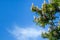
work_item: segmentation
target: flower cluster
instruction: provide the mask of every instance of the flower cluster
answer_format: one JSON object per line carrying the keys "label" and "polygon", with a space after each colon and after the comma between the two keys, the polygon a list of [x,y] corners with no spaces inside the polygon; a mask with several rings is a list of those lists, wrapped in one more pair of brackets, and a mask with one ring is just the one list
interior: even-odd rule
{"label": "flower cluster", "polygon": [[42,37],[45,38],[49,38],[49,40],[56,40],[60,39],[60,26],[56,27],[54,28],[56,29],[52,28],[54,29],[49,28],[49,31],[44,33],[42,33]]}
{"label": "flower cluster", "polygon": [[55,20],[57,18],[55,16],[56,12],[60,12],[60,1],[58,0],[49,0],[50,2],[48,5],[45,0],[44,3],[43,3],[41,8],[39,8],[35,6],[34,5],[33,3],[31,9],[33,12],[37,12],[38,17],[36,17],[34,18],[34,22],[35,22],[39,25],[44,26],[48,24],[50,24],[48,23],[52,20]]}

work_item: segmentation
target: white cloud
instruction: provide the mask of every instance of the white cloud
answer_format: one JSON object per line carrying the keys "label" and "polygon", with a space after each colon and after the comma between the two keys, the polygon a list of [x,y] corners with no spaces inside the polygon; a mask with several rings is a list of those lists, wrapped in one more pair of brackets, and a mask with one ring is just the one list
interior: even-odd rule
{"label": "white cloud", "polygon": [[13,28],[15,29],[9,30],[9,34],[10,32],[13,36],[14,37],[18,40],[37,40],[38,37],[42,35],[40,34],[45,31],[42,29],[41,29],[34,27],[28,27],[24,28],[18,27]]}

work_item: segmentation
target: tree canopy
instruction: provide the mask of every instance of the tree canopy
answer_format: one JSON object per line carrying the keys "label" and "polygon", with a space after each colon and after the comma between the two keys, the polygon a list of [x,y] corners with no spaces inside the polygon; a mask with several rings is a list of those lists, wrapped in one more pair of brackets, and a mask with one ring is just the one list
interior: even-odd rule
{"label": "tree canopy", "polygon": [[[59,40],[60,38],[60,23],[59,25],[60,21],[58,22],[56,21],[55,23],[54,20],[56,20],[58,18],[59,20],[59,16],[57,16],[59,15],[55,16],[57,13],[58,11],[60,14],[60,0],[48,0],[49,3],[46,3],[46,0],[44,0],[44,3],[43,3],[41,8],[38,8],[36,5],[35,7],[33,3],[32,2],[32,7],[31,8],[32,12],[36,12],[38,14],[35,14],[39,16],[34,16],[34,22],[40,26],[40,27],[44,27],[44,29],[46,25],[49,24],[50,25],[48,29],[49,29],[48,32],[42,33],[42,37],[44,38],[48,38],[50,40]],[[54,24],[57,23],[57,25]]]}

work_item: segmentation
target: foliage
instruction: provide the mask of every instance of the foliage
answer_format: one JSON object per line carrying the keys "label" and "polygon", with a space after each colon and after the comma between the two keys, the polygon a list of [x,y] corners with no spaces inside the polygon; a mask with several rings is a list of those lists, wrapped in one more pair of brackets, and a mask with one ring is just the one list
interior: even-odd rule
{"label": "foliage", "polygon": [[54,25],[56,24],[52,21],[56,20],[57,17],[55,15],[58,13],[56,12],[60,12],[60,0],[49,0],[50,3],[47,4],[45,0],[44,1],[44,3],[43,3],[41,8],[39,8],[33,5],[35,4],[32,4],[32,6],[31,10],[33,10],[31,11],[38,13],[35,15],[38,15],[38,17],[34,16],[34,22],[37,22],[35,23],[43,27],[45,27],[48,23],[50,26],[49,27],[49,31],[44,33],[42,33],[42,37],[44,38],[48,38],[50,40],[59,40],[60,38],[60,25]]}

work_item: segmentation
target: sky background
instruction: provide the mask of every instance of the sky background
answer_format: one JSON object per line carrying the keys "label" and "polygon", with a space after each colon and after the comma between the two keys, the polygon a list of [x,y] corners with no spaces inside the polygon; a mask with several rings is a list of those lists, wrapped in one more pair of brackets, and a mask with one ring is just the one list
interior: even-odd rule
{"label": "sky background", "polygon": [[[34,23],[33,20],[34,13],[32,12],[30,8],[31,8],[32,2],[33,2],[35,6],[37,6],[41,8],[41,6],[43,2],[43,0],[0,0],[0,40],[47,40],[42,38],[41,37],[42,30],[44,33],[44,29],[41,28]],[[47,29],[47,28],[46,27],[46,29]]]}

